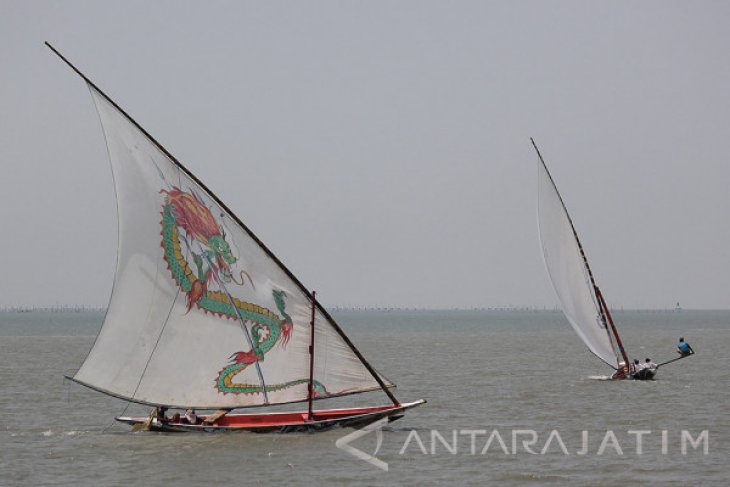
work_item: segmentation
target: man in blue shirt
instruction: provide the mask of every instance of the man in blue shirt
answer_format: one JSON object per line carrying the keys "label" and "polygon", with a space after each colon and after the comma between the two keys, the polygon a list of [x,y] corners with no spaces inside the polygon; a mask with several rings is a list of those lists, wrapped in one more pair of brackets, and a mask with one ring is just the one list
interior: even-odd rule
{"label": "man in blue shirt", "polygon": [[694,353],[694,351],[690,345],[684,340],[684,337],[680,337],[677,347],[677,352],[683,357],[690,355]]}

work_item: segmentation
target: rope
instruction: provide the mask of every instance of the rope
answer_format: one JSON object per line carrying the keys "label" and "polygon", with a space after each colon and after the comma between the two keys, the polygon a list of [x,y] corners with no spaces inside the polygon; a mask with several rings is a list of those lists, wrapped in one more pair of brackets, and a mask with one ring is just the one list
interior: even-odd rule
{"label": "rope", "polygon": [[[175,296],[169,309],[164,323],[161,329],[154,346],[150,354],[133,393],[131,396],[132,400],[135,397],[143,379],[147,369],[156,350],[166,327],[168,323],[173,309],[179,295],[180,291],[178,286]],[[129,406],[130,401],[124,411],[126,412],[126,410]]]}

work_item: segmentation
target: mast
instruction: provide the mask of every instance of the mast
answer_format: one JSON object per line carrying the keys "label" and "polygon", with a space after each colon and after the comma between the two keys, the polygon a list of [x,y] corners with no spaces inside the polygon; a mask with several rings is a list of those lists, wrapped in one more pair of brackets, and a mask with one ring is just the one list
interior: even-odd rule
{"label": "mast", "polygon": [[[141,132],[176,166],[188,177],[207,192],[215,203],[219,205],[246,233],[264,252],[269,258],[273,260],[284,273],[294,282],[301,292],[313,302],[316,309],[321,313],[349,347],[358,359],[372,376],[380,387],[395,405],[401,405],[376,371],[323,306],[315,300],[313,295],[301,282],[281,261],[240,219],[231,209],[169,151],[124,110],[46,40],[45,45],[52,51],[91,87],[95,90]],[[107,391],[96,389],[111,395]],[[129,400],[133,399],[123,398]]]}
{"label": "mast", "polygon": [[[219,278],[215,278],[225,294],[238,319],[240,325],[252,351],[254,350],[254,344],[248,329],[239,310],[236,306],[232,296],[223,282]],[[264,400],[264,405],[268,405],[269,401],[266,387],[266,383],[261,368],[259,359],[254,362],[254,363],[259,380],[262,388],[262,392]],[[211,266],[213,265],[209,257],[206,258]]]}
{"label": "mast", "polygon": [[[598,301],[598,308],[604,323],[609,322],[627,368],[629,364],[627,356],[610,313],[608,310],[602,295],[596,283],[590,266],[581,242],[579,238],[571,217],[559,191],[532,136],[530,140],[553,186],[567,217],[569,223],[590,281],[595,296]],[[611,335],[607,328],[606,331],[610,339]]]}
{"label": "mast", "polygon": [[311,314],[311,333],[309,350],[310,358],[310,370],[308,388],[308,419],[313,420],[313,405],[314,389],[313,385],[314,361],[315,329],[316,294],[316,291],[312,291],[312,298],[313,298]]}
{"label": "mast", "polygon": [[624,360],[625,366],[628,373],[630,365],[628,357],[618,333],[611,314],[601,292],[599,288],[596,287],[595,290],[605,316],[607,316],[610,326],[616,340],[616,343]]}

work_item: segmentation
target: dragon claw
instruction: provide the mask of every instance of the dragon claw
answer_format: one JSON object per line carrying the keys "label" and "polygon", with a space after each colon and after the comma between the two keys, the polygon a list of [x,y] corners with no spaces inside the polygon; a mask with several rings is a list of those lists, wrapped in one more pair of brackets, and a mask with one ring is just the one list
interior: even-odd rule
{"label": "dragon claw", "polygon": [[196,280],[192,283],[190,291],[186,294],[187,306],[186,314],[189,313],[193,305],[198,303],[207,292],[207,287],[204,281]]}
{"label": "dragon claw", "polygon": [[282,347],[285,348],[289,341],[290,340],[293,328],[293,324],[291,320],[287,320],[281,324],[281,340],[280,342]]}
{"label": "dragon claw", "polygon": [[259,361],[263,361],[263,356],[253,351],[247,352],[238,352],[234,353],[231,357],[232,363],[237,364],[244,364],[249,365],[255,362]]}

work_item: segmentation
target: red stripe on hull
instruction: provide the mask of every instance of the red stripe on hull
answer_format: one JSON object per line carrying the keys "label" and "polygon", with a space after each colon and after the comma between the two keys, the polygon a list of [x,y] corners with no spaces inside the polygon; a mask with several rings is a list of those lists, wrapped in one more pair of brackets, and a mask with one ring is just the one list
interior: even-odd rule
{"label": "red stripe on hull", "polygon": [[[153,420],[150,429],[160,431],[214,431],[237,430],[264,431],[302,431],[323,429],[340,425],[346,426],[363,425],[385,417],[400,417],[405,410],[426,403],[422,400],[397,406],[391,405],[370,407],[337,409],[315,411],[310,419],[308,411],[282,412],[243,414],[228,414],[218,419],[212,424],[202,424],[192,425],[181,421],[179,422]],[[118,421],[134,425],[147,422],[148,417],[118,417]],[[203,421],[207,416],[202,415],[198,417]]]}

